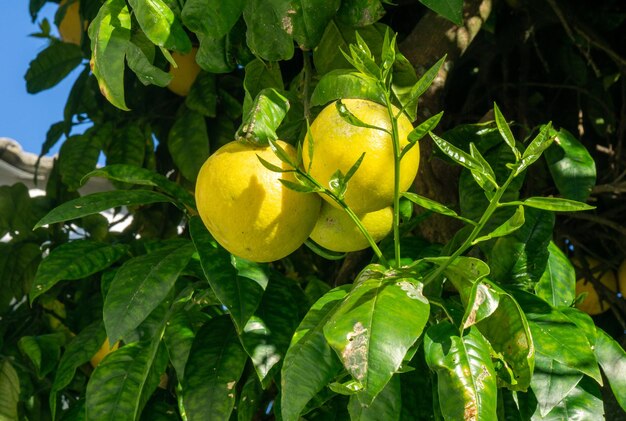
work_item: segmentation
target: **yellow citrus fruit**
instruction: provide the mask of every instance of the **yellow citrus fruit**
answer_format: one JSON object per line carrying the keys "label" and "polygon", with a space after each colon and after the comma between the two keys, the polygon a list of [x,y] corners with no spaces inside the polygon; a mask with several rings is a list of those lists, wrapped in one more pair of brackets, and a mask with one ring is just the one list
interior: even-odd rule
{"label": "yellow citrus fruit", "polygon": [[194,47],[190,53],[186,54],[181,54],[177,52],[172,52],[172,57],[177,64],[178,67],[171,66],[169,72],[173,76],[168,86],[171,91],[181,96],[187,96],[192,86],[201,70],[195,60],[198,49]]}
{"label": "yellow citrus fruit", "polygon": [[112,347],[110,346],[108,337],[106,338],[100,349],[96,353],[90,360],[91,365],[95,368],[101,361],[105,356],[114,351],[118,349],[119,345],[119,342],[114,343]]}
{"label": "yellow citrus fruit", "polygon": [[621,264],[618,271],[619,289],[619,290],[624,298],[626,298],[626,260],[624,260]]}
{"label": "yellow citrus fruit", "polygon": [[[367,248],[369,244],[365,237],[351,218],[343,209],[337,208],[325,202],[322,207],[318,220],[310,236],[311,239],[326,249],[339,252],[348,252],[361,250]],[[383,239],[392,229],[393,213],[392,207],[387,207],[380,210],[372,212],[359,216],[362,223],[374,240],[377,242]]]}
{"label": "yellow citrus fruit", "polygon": [[[259,157],[276,166],[286,170],[291,169],[289,165],[280,161],[269,147],[256,147],[246,142],[236,141],[223,146],[207,159],[197,177],[195,195],[199,215],[214,238],[229,252],[240,257],[257,262],[268,262],[280,259],[292,253],[308,238],[314,226],[320,211],[321,199],[317,194],[297,192],[284,186],[279,179],[297,182],[292,173],[273,172],[262,165],[258,158]],[[295,148],[285,142],[277,141],[294,162],[297,156]]]}
{"label": "yellow citrus fruit", "polygon": [[[586,292],[587,296],[583,301],[577,304],[577,308],[591,315],[597,315],[602,313],[609,309],[610,304],[602,300],[600,296],[594,287],[592,282],[588,280],[583,276],[576,281],[576,296]],[[617,280],[613,271],[609,270],[604,271],[599,268],[600,264],[597,260],[591,258],[587,258],[587,262],[594,275],[600,277],[600,282],[612,291],[617,291]],[[583,266],[574,260],[575,265],[579,268]]]}
{"label": "yellow citrus fruit", "polygon": [[[387,133],[380,130],[355,126],[343,119],[337,111],[335,103],[331,103],[321,111],[312,124],[303,144],[303,160],[305,169],[310,167],[310,174],[323,185],[327,186],[335,171],[339,169],[345,174],[365,151],[365,156],[358,170],[349,182],[345,197],[346,202],[357,214],[379,210],[392,204],[394,192],[394,158],[392,137]],[[343,103],[350,112],[366,124],[391,130],[391,124],[386,107],[371,101],[360,99],[343,99]],[[400,182],[400,192],[408,189],[416,176],[420,157],[418,145],[414,145],[401,161]],[[407,137],[414,127],[403,113],[398,120],[400,147],[404,148],[408,143]],[[313,157],[309,153],[309,142],[313,142]],[[330,199],[323,197],[330,203],[336,206]],[[394,106],[394,113],[399,112]]]}
{"label": "yellow citrus fruit", "polygon": [[[65,14],[59,26],[59,33],[62,40],[67,43],[72,43],[80,46],[84,27],[79,12],[79,1],[76,0],[65,9]],[[58,7],[63,7],[67,2],[67,0],[63,0]]]}

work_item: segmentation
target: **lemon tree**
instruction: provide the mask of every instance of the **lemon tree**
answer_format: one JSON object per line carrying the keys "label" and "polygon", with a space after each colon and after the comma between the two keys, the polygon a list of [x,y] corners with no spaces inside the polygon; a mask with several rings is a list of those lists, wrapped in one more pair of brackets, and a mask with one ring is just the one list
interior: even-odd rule
{"label": "lemon tree", "polygon": [[[626,254],[622,228],[624,156],[619,118],[623,108],[621,38],[625,23],[610,1],[564,9],[561,1],[488,3],[480,0],[433,2],[346,1],[86,0],[67,2],[31,0],[29,6],[42,47],[25,74],[27,92],[37,93],[75,76],[65,108],[42,141],[42,155],[59,145],[58,156],[45,184],[45,196],[31,197],[26,185],[0,186],[0,419],[187,420],[386,420],[603,419],[619,419],[626,405],[626,354],[620,344],[626,307],[618,294],[609,298],[611,310],[591,317],[579,308],[576,280],[592,274],[573,270],[572,255],[594,255],[602,268],[615,269]],[[71,5],[88,24],[78,45],[54,31]],[[93,369],[90,362],[107,341],[120,345]],[[59,9],[54,24],[42,18],[47,2]],[[96,176],[108,189],[88,194]]]}
{"label": "lemon tree", "polygon": [[[257,147],[241,142],[232,142],[219,149],[207,160],[200,170],[196,184],[196,200],[199,214],[210,232],[222,246],[235,255],[257,262],[268,262],[278,260],[290,254],[303,244],[310,234],[318,217],[321,203],[317,195],[293,191],[281,183],[281,173],[268,170],[258,159],[261,158],[274,165],[278,165],[284,172],[291,169],[279,160],[269,146],[265,147]],[[295,160],[297,151],[291,146],[279,140],[278,144]],[[284,178],[289,181],[296,181],[293,177]]]}

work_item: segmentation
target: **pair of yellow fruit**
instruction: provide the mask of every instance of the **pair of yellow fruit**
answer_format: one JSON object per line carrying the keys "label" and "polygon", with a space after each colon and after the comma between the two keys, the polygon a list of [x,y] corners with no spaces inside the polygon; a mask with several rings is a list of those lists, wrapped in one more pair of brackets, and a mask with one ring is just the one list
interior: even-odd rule
{"label": "pair of yellow fruit", "polygon": [[[236,141],[225,145],[208,158],[199,173],[196,185],[196,201],[200,216],[215,239],[232,254],[258,262],[269,262],[285,257],[300,247],[309,236],[321,246],[334,251],[352,251],[367,248],[368,242],[347,214],[331,199],[325,195],[297,192],[284,186],[278,179],[298,183],[292,172],[274,172],[263,166],[258,157],[286,171],[294,169],[278,159],[270,147],[257,147],[243,141]],[[365,151],[364,160],[348,184],[344,200],[357,214],[376,242],[380,240],[391,231],[393,217],[391,208],[394,192],[394,160],[392,140],[388,133],[380,130],[355,126],[343,120],[333,103],[322,110],[313,123],[303,145],[303,165],[318,182],[327,186],[336,170],[346,173]],[[344,99],[343,103],[353,115],[369,125],[392,130],[387,108],[374,102],[360,99]],[[400,174],[400,190],[407,190],[416,176],[419,162],[419,150],[416,145],[403,157]],[[402,115],[398,122],[400,145],[403,149],[408,143],[407,137],[413,127],[407,117]],[[281,141],[277,141],[295,163],[298,154],[293,146]],[[309,141],[313,142],[313,155],[309,154]]]}
{"label": "pair of yellow fruit", "polygon": [[[585,298],[575,306],[590,315],[596,315],[606,312],[610,307],[610,303],[605,301],[594,287],[593,283],[584,277],[582,277],[576,281],[576,294],[577,296],[583,293],[587,294]],[[591,258],[587,258],[587,262],[591,271],[595,277],[599,277],[599,281],[611,291],[616,293],[621,292],[622,296],[626,296],[626,259],[622,262],[618,270],[617,275],[611,270],[600,271],[600,262]],[[582,265],[575,264],[580,267]]]}

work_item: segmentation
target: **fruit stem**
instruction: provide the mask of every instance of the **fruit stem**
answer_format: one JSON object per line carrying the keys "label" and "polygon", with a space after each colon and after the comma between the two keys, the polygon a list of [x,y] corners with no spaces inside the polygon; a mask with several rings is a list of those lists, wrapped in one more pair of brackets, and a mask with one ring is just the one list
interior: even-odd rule
{"label": "fruit stem", "polygon": [[400,247],[400,232],[399,228],[400,216],[400,174],[401,156],[400,143],[398,133],[398,124],[397,119],[394,113],[389,93],[389,89],[383,89],[387,108],[392,127],[392,139],[394,158],[394,189],[393,212],[393,225],[394,247],[394,267],[400,267],[401,252]]}
{"label": "fruit stem", "polygon": [[451,264],[471,246],[473,241],[480,233],[495,211],[500,205],[499,201],[506,190],[515,177],[515,173],[513,170],[504,184],[496,190],[487,208],[481,218],[472,231],[459,248],[440,266],[425,279],[423,283],[427,285],[431,282],[439,277],[447,267]]}

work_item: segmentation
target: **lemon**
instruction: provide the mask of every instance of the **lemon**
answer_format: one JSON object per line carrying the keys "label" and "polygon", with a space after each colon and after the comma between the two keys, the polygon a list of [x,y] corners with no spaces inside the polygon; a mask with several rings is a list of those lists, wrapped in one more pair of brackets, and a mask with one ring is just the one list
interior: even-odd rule
{"label": "lemon", "polygon": [[[368,241],[351,218],[343,209],[337,208],[325,202],[322,207],[318,220],[310,236],[311,239],[321,246],[329,250],[340,252],[348,252],[361,250],[367,248],[369,245]],[[393,214],[392,207],[387,207],[380,210],[371,212],[358,217],[375,242],[382,240],[392,230]]]}
{"label": "lemon", "polygon": [[[581,302],[577,304],[577,308],[591,315],[597,315],[602,313],[609,309],[610,306],[607,302],[603,301],[594,287],[592,282],[584,278],[577,279],[576,286],[576,296],[580,295],[581,293],[586,292],[587,294],[586,298]],[[587,258],[587,262],[595,277],[601,275],[599,281],[612,291],[617,291],[617,282],[615,274],[611,269],[604,272],[599,269],[594,270],[594,268],[598,268],[601,263],[596,260],[591,258]],[[583,266],[574,260],[575,265],[579,268]]]}
{"label": "lemon", "polygon": [[621,292],[622,296],[626,298],[626,260],[624,260],[621,264],[618,271],[619,289],[620,293]]}
{"label": "lemon", "polygon": [[172,56],[178,67],[171,66],[169,72],[173,76],[168,86],[169,90],[181,96],[187,96],[192,86],[201,70],[195,60],[198,49],[194,47],[190,53],[186,54],[181,54],[177,52],[172,52]]}
{"label": "lemon", "polygon": [[[65,42],[80,45],[83,33],[83,26],[79,12],[79,1],[76,0],[65,9],[65,14],[58,28],[61,39]],[[67,3],[67,0],[63,0],[59,6],[62,7]]]}
{"label": "lemon", "polygon": [[[387,207],[393,202],[394,192],[394,158],[392,138],[389,134],[380,130],[352,125],[343,119],[337,111],[335,102],[325,107],[313,122],[303,144],[303,160],[305,168],[309,168],[312,176],[323,185],[327,186],[336,170],[341,170],[345,174],[365,151],[365,156],[358,170],[349,182],[344,201],[358,214],[370,212]],[[366,124],[391,130],[391,124],[386,107],[371,101],[359,99],[343,99],[343,103],[350,112]],[[400,192],[408,189],[416,176],[420,157],[418,145],[414,145],[401,161],[400,180]],[[401,149],[408,144],[407,137],[414,127],[403,113],[398,120],[398,129]],[[309,153],[309,142],[313,142],[313,157]],[[331,199],[324,197],[330,203],[337,206]]]}
{"label": "lemon", "polygon": [[[320,211],[321,199],[317,194],[297,192],[285,187],[278,179],[296,182],[292,173],[282,173],[274,172],[264,167],[259,160],[258,156],[274,165],[286,170],[291,169],[289,165],[280,161],[269,147],[256,147],[246,142],[236,141],[223,146],[207,159],[198,174],[195,193],[198,212],[205,225],[217,242],[234,255],[257,262],[268,262],[280,259],[292,253],[308,238],[314,226]],[[294,147],[279,140],[278,143],[295,162],[297,153]]]}
{"label": "lemon", "polygon": [[106,338],[100,349],[93,356],[90,361],[91,365],[95,368],[101,361],[105,356],[114,351],[118,349],[119,345],[119,342],[114,343],[112,347],[110,346],[108,337]]}

